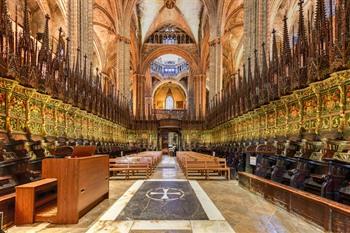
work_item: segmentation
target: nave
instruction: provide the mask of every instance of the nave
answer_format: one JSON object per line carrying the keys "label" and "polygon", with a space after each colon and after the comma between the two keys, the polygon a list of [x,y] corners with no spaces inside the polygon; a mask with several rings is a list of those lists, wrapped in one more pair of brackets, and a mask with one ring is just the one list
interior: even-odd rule
{"label": "nave", "polygon": [[342,233],[350,231],[350,0],[0,0],[0,229],[5,231],[128,232],[186,231],[199,232],[312,232],[320,229],[303,221],[311,222],[326,232]]}
{"label": "nave", "polygon": [[[150,179],[146,180],[121,180],[112,178],[109,182],[109,198],[103,201],[79,220],[78,224],[64,225],[58,225],[47,223],[37,223],[32,225],[16,226],[9,229],[8,233],[31,232],[43,232],[58,233],[65,232],[76,233],[80,232],[149,233],[209,233],[213,232],[222,233],[234,232],[239,233],[249,233],[253,232],[266,233],[284,232],[297,233],[314,233],[323,232],[320,228],[298,217],[254,194],[241,187],[236,180],[186,180],[184,175],[175,158],[164,155]],[[144,197],[134,200],[135,196],[139,194],[140,188],[145,183],[149,183],[156,187],[166,184],[172,187],[182,183],[190,184],[190,187],[182,187],[187,196],[189,192],[190,200],[185,195],[183,202],[190,201],[189,205],[193,206],[198,199],[204,210],[204,217],[208,220],[188,220],[190,219],[203,218],[203,212],[199,213],[188,207],[188,212],[182,212],[187,218],[182,219],[182,215],[177,217],[182,220],[167,219],[170,220],[155,220],[161,218],[168,209],[169,216],[173,217],[171,208],[175,208],[173,212],[179,212],[178,208],[170,203],[162,204],[162,208],[149,211],[144,203],[150,200]],[[121,208],[136,201],[132,206],[138,210],[134,213],[137,218],[140,210],[138,206],[145,207],[143,211],[151,215],[154,219],[146,215],[144,219],[129,219]]]}

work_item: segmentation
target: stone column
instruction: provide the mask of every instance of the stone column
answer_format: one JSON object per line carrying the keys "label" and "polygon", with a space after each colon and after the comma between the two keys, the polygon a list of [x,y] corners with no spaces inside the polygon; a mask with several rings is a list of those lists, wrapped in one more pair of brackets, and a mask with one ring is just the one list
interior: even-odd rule
{"label": "stone column", "polygon": [[206,103],[207,105],[206,101],[207,97],[206,86],[206,76],[204,73],[202,76],[201,74],[200,84],[201,82],[200,87],[201,91],[200,95],[201,101],[201,118],[204,119],[206,114],[206,107],[207,109]]}
{"label": "stone column", "polygon": [[133,78],[133,112],[137,120],[138,119],[143,119],[145,115],[145,76],[143,75],[138,74],[134,74],[132,78]]}
{"label": "stone column", "polygon": [[140,109],[141,119],[145,120],[146,115],[145,114],[145,76],[143,75],[144,76],[140,76],[140,84],[141,82],[140,89]]}
{"label": "stone column", "polygon": [[206,75],[200,74],[198,75],[194,75],[193,78],[194,99],[195,118],[198,120],[204,118],[206,110]]}
{"label": "stone column", "polygon": [[67,21],[68,35],[70,39],[70,48],[71,54],[72,56],[71,61],[75,61],[76,51],[79,43],[80,33],[79,24],[80,26],[80,16],[79,18],[80,11],[80,7],[79,0],[71,0],[69,1],[68,2],[68,19]]}
{"label": "stone column", "polygon": [[[267,0],[252,1],[248,0],[244,0],[243,4],[244,6],[244,51],[243,60],[247,61],[248,57],[253,57],[254,51],[257,48],[261,60],[262,52],[261,44],[265,41],[266,48],[270,48],[271,32],[272,29],[269,27],[268,20],[270,16],[270,7],[271,1]],[[269,49],[267,49],[267,53],[269,54]]]}
{"label": "stone column", "polygon": [[[133,74],[132,77],[132,88],[133,92],[132,101],[133,105],[132,103],[133,108],[132,110],[133,114],[135,117],[136,119],[137,113],[137,105],[138,99],[137,101],[137,96],[136,92],[137,94],[138,85],[137,78],[137,74]],[[121,85],[121,80],[119,80],[119,85]]]}
{"label": "stone column", "polygon": [[145,93],[144,98],[145,96],[145,113],[146,119],[150,120],[149,117],[152,117],[152,110],[153,106],[152,99],[152,79],[150,71],[150,68],[148,68],[145,75],[145,85],[144,89]]}
{"label": "stone column", "polygon": [[215,95],[217,93],[222,89],[222,61],[223,57],[222,50],[222,46],[220,40],[220,38],[216,38],[210,42],[210,49],[209,76],[209,83],[210,99],[212,99]]}
{"label": "stone column", "polygon": [[119,91],[126,97],[128,101],[131,101],[130,88],[131,83],[130,78],[132,75],[130,69],[130,39],[127,38],[123,36],[119,36],[118,38],[117,51],[117,72],[118,70],[117,78]]}
{"label": "stone column", "polygon": [[93,4],[94,0],[81,0],[82,4],[82,8],[81,6],[82,12],[81,14],[82,20],[81,43],[81,48],[82,54],[87,55],[87,65],[88,63],[89,65],[93,58],[92,59],[93,53]]}
{"label": "stone column", "polygon": [[194,81],[195,83],[195,76],[192,74],[190,74],[188,78],[188,97],[187,95],[188,101],[188,107],[187,111],[191,119],[193,119],[196,114],[195,113],[195,109],[196,109],[194,104],[195,94]]}
{"label": "stone column", "polygon": [[[93,54],[93,26],[92,22],[93,12],[92,7],[93,9],[93,0],[69,0],[68,3],[68,19],[67,21],[68,35],[70,38],[71,43],[70,44],[70,49],[72,56],[71,61],[75,61],[76,53],[78,47],[80,47],[82,55],[88,55],[88,64],[89,64]],[[80,60],[81,64],[83,64],[83,60]]]}

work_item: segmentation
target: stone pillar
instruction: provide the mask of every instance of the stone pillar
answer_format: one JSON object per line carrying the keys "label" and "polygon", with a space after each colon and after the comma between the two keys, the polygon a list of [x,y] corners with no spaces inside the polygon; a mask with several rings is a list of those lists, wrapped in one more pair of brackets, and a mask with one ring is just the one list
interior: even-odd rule
{"label": "stone pillar", "polygon": [[[132,101],[133,105],[132,103],[133,108],[132,110],[133,114],[135,117],[136,119],[137,113],[137,101],[138,103],[137,96],[137,91],[138,87],[137,74],[133,74],[132,77],[132,90],[133,94],[132,97]],[[119,85],[123,84],[120,82],[123,80],[119,80]]]}
{"label": "stone pillar", "polygon": [[138,74],[134,74],[132,78],[133,78],[133,112],[137,120],[138,119],[143,119],[145,115],[145,76],[143,75]]}
{"label": "stone pillar", "polygon": [[80,16],[79,18],[80,11],[80,7],[79,0],[72,0],[68,1],[68,18],[67,23],[68,27],[68,35],[70,39],[70,48],[71,54],[72,56],[71,61],[75,61],[76,51],[79,43],[80,33],[79,27],[80,23]]}
{"label": "stone pillar", "polygon": [[[70,38],[71,43],[70,44],[70,49],[72,56],[71,61],[75,61],[76,53],[78,47],[80,47],[82,55],[88,55],[88,65],[92,59],[93,51],[93,26],[92,22],[93,14],[93,0],[69,0],[68,3],[68,19],[67,21],[68,35]],[[80,60],[81,64],[83,64],[83,60]],[[83,56],[80,58],[83,59]]]}
{"label": "stone pillar", "polygon": [[130,39],[127,38],[122,36],[119,36],[118,40],[117,49],[117,72],[118,70],[117,78],[119,91],[126,97],[128,101],[131,101],[131,97],[130,93],[131,83],[130,78],[132,75],[130,69]]}
{"label": "stone pillar", "polygon": [[153,106],[152,99],[152,79],[150,71],[150,68],[148,68],[145,75],[145,85],[144,89],[145,93],[144,95],[145,103],[145,113],[146,119],[150,120],[149,117],[152,117],[152,110]]}
{"label": "stone pillar", "polygon": [[81,0],[82,4],[82,8],[81,6],[82,12],[81,14],[82,18],[82,23],[81,42],[81,48],[82,54],[87,55],[87,65],[88,63],[89,65],[93,58],[93,6],[93,0]]}
{"label": "stone pillar", "polygon": [[145,120],[146,115],[144,114],[146,113],[145,108],[145,76],[143,75],[144,76],[140,76],[140,84],[141,82],[140,89],[140,109],[141,119]]}
{"label": "stone pillar", "polygon": [[[268,20],[270,16],[270,7],[271,1],[267,0],[252,1],[248,0],[244,0],[243,4],[244,6],[244,51],[243,60],[247,61],[248,57],[253,57],[255,48],[257,49],[259,54],[260,60],[262,55],[262,50],[261,45],[263,42],[266,44],[266,48],[270,48],[271,38],[271,33],[272,29],[269,26]],[[269,49],[267,49],[267,54],[269,54]]]}
{"label": "stone pillar", "polygon": [[222,50],[222,46],[220,42],[220,38],[216,38],[210,42],[210,49],[209,76],[209,90],[210,94],[209,98],[212,99],[215,95],[217,93],[222,89],[222,61],[223,57]]}
{"label": "stone pillar", "polygon": [[200,74],[198,75],[194,75],[193,78],[193,83],[194,99],[194,103],[195,117],[197,120],[204,119],[206,107],[206,75]]}
{"label": "stone pillar", "polygon": [[190,74],[188,78],[188,94],[187,99],[188,97],[188,107],[187,111],[191,119],[193,119],[196,114],[195,113],[195,94],[195,89],[194,85],[195,81],[195,76],[192,74]]}
{"label": "stone pillar", "polygon": [[207,97],[206,86],[206,76],[204,73],[202,76],[201,74],[200,84],[201,94],[200,92],[201,103],[201,107],[200,105],[201,111],[201,119],[204,119],[206,114],[206,107],[207,109],[206,102]]}

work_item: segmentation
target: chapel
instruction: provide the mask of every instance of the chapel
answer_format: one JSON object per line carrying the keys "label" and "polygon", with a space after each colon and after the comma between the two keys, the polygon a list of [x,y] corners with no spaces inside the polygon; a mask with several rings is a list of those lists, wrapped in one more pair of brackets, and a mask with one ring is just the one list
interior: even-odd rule
{"label": "chapel", "polygon": [[350,233],[350,0],[0,0],[0,233],[52,233],[319,233],[323,232]]}

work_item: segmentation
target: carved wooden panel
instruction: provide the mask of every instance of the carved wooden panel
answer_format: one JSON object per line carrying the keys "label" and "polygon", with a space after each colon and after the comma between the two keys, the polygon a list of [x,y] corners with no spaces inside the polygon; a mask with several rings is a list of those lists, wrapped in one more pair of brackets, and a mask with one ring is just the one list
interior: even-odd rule
{"label": "carved wooden panel", "polygon": [[27,99],[23,96],[15,93],[10,97],[9,106],[10,127],[11,130],[18,132],[23,132],[25,131],[26,123],[26,118],[27,110],[26,112],[27,106]]}
{"label": "carved wooden panel", "polygon": [[35,98],[33,98],[29,100],[29,114],[28,125],[30,132],[34,135],[43,135],[43,125],[44,121],[43,116],[43,107],[44,103],[41,101]]}
{"label": "carved wooden panel", "polygon": [[55,106],[52,104],[46,104],[44,107],[44,120],[45,124],[44,129],[47,135],[50,136],[54,136],[58,135],[56,128],[56,123],[55,110]]}
{"label": "carved wooden panel", "polygon": [[317,105],[318,107],[317,99],[315,95],[314,95],[307,97],[302,100],[303,112],[303,127],[307,132],[311,133],[315,133],[316,128],[317,116]]}
{"label": "carved wooden panel", "polygon": [[319,225],[322,226],[324,225],[324,221],[326,218],[328,209],[326,206],[322,206],[319,202],[314,202],[310,200],[306,200],[303,196],[293,195],[291,197],[291,211],[296,213],[308,219],[309,219]]}
{"label": "carved wooden panel", "polygon": [[284,104],[278,104],[276,107],[276,133],[275,133],[277,137],[281,137],[286,135],[288,133],[286,132],[288,124],[287,123],[287,112],[286,108]]}
{"label": "carved wooden panel", "polygon": [[0,131],[5,131],[6,129],[6,111],[7,105],[6,100],[8,95],[6,91],[0,89]]}
{"label": "carved wooden panel", "polygon": [[273,105],[272,105],[266,113],[267,124],[266,126],[267,130],[267,134],[266,137],[269,138],[273,137],[275,135],[276,131],[276,112]]}
{"label": "carved wooden panel", "polygon": [[335,209],[333,209],[332,212],[331,226],[332,232],[337,233],[350,232],[350,217],[349,213],[346,213],[342,211]]}
{"label": "carved wooden panel", "polygon": [[[343,133],[344,139],[350,139],[350,71],[345,71],[333,74],[328,79],[315,83],[304,89],[296,91],[289,95],[284,96],[280,99],[241,116],[230,120],[232,131],[235,135],[229,137],[235,141],[263,139],[287,136],[294,139],[304,136],[316,136],[317,134],[323,137],[334,139],[339,133]],[[219,125],[212,131],[222,135],[224,128]],[[223,135],[223,142],[228,141],[228,136]],[[213,133],[209,138],[209,140],[214,139]]]}

